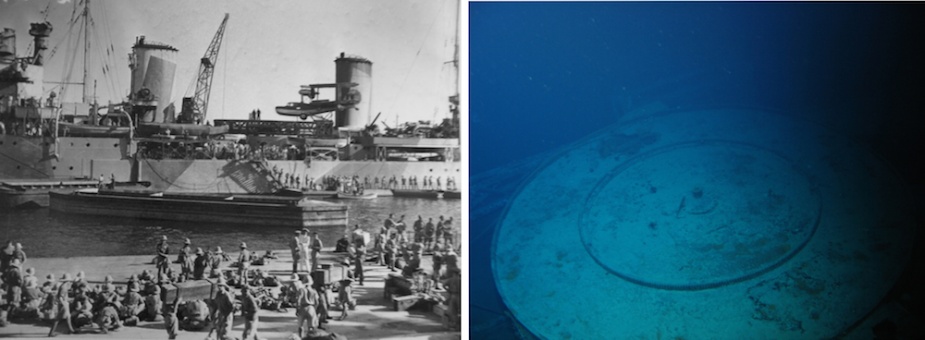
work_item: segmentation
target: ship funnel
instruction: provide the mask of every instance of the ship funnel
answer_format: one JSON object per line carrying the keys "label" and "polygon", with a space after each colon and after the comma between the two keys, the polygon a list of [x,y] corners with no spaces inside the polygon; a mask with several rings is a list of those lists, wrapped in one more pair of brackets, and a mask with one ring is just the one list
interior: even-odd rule
{"label": "ship funnel", "polygon": [[15,30],[8,28],[4,28],[2,32],[0,32],[0,62],[7,63],[11,63],[15,57],[16,51],[16,47]]}
{"label": "ship funnel", "polygon": [[29,33],[34,37],[34,54],[32,58],[32,64],[40,66],[44,64],[44,50],[48,49],[46,40],[50,35],[53,29],[51,23],[47,22],[41,23],[32,23]]}
{"label": "ship funnel", "polygon": [[342,52],[335,61],[336,67],[336,82],[338,86],[336,90],[336,99],[340,103],[335,116],[335,127],[344,130],[363,130],[371,119],[372,79],[371,71],[373,63],[369,60],[358,56],[349,56]]}
{"label": "ship funnel", "polygon": [[168,122],[170,117],[168,107],[170,105],[176,68],[176,60],[177,49],[165,44],[147,41],[144,36],[136,37],[136,42],[133,47],[133,51],[129,56],[129,66],[131,70],[131,90],[130,100],[133,105],[136,122],[153,122],[157,123]]}

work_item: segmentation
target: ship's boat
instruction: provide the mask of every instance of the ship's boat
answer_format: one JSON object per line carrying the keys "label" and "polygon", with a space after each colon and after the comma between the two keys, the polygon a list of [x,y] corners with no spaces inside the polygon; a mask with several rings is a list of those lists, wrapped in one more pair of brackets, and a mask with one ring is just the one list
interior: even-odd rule
{"label": "ship's boat", "polygon": [[425,190],[403,189],[393,189],[392,192],[394,197],[413,198],[417,198],[440,199],[445,197],[443,191],[433,190]]}
{"label": "ship's boat", "polygon": [[59,126],[58,129],[63,136],[80,137],[115,137],[120,138],[129,136],[131,132],[131,127],[125,126],[115,126],[95,125],[79,124],[64,122],[59,122]]}
{"label": "ship's boat", "polygon": [[363,200],[374,199],[378,197],[378,193],[371,193],[357,194],[345,193],[341,192],[336,194],[336,198],[341,199],[359,199]]}

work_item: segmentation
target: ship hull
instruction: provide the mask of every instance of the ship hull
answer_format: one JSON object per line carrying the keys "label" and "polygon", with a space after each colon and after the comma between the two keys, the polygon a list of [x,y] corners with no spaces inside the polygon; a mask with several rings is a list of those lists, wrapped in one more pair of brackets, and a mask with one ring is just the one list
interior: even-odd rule
{"label": "ship hull", "polygon": [[[134,151],[125,138],[58,137],[57,142],[51,137],[28,137],[9,135],[0,135],[0,180],[20,180],[25,179],[48,180],[97,179],[101,174],[107,179],[115,177],[117,181],[147,181],[152,183],[151,189],[170,192],[211,193],[271,193],[279,189],[279,183],[252,162],[245,160],[235,160],[135,159],[130,156]],[[266,162],[266,168],[276,168],[284,173],[298,176],[303,187],[306,178],[318,180],[326,176],[369,178],[372,183],[373,178],[430,177],[453,178],[458,184],[461,179],[461,162],[355,161],[329,161],[279,160]]]}
{"label": "ship hull", "polygon": [[294,228],[315,227],[347,227],[347,206],[321,202],[304,205],[280,204],[266,202],[241,202],[234,199],[216,199],[212,197],[195,196],[191,195],[176,197],[134,196],[111,195],[79,192],[71,193],[50,192],[50,210],[61,213],[146,219],[215,223]]}

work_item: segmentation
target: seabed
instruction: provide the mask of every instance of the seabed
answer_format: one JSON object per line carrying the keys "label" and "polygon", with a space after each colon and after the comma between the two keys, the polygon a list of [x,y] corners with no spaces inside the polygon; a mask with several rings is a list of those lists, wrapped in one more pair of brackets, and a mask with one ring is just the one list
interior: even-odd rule
{"label": "seabed", "polygon": [[627,339],[814,339],[835,337],[869,313],[888,292],[908,261],[914,237],[914,215],[900,180],[864,148],[823,127],[780,114],[736,109],[663,113],[626,122],[579,141],[541,167],[521,189],[504,214],[493,242],[492,265],[499,292],[515,318],[529,331],[543,338],[576,339],[622,338]]}

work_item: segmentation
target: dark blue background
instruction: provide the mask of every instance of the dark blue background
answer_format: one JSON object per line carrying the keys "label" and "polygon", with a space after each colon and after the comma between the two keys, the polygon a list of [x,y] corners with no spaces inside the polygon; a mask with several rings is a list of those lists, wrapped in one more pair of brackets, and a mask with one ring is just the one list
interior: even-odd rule
{"label": "dark blue background", "polygon": [[[743,107],[769,110],[794,115],[832,127],[872,148],[898,171],[922,198],[925,113],[925,25],[925,6],[916,4],[803,3],[469,3],[470,31],[469,154],[471,194],[470,217],[470,301],[472,338],[511,338],[517,330],[511,324],[499,324],[506,312],[496,292],[490,266],[492,230],[502,216],[503,208],[478,209],[487,202],[506,202],[516,194],[518,184],[540,164],[536,158],[617,121],[627,111],[658,100],[672,110]],[[897,287],[898,291],[923,284],[919,268],[911,267]]]}

